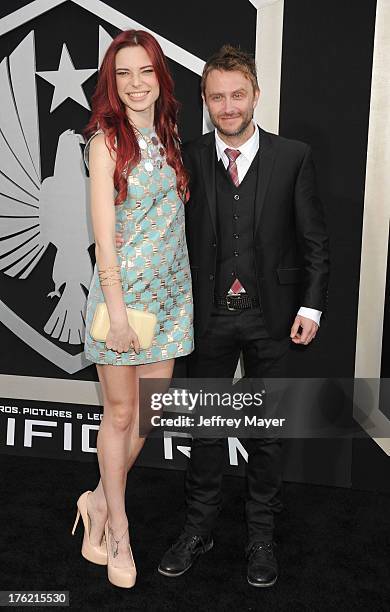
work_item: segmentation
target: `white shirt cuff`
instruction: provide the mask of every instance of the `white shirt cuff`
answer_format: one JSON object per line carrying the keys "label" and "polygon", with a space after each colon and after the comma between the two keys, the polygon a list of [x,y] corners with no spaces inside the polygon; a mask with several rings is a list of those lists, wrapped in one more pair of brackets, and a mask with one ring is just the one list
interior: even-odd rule
{"label": "white shirt cuff", "polygon": [[319,326],[320,324],[320,320],[322,312],[318,310],[310,308],[304,307],[300,307],[300,308],[297,314],[304,317],[308,318],[312,320]]}

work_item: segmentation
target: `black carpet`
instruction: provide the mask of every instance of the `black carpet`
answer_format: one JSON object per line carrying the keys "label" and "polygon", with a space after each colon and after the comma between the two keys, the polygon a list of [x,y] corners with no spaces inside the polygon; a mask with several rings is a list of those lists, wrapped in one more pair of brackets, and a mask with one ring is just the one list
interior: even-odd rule
{"label": "black carpet", "polygon": [[342,611],[388,611],[390,607],[390,505],[388,495],[353,490],[288,483],[284,487],[285,509],[278,518],[277,552],[281,567],[279,580],[274,587],[258,589],[247,584],[244,554],[245,534],[242,496],[245,481],[238,477],[224,477],[225,502],[215,534],[215,546],[187,574],[175,579],[162,577],[155,569],[163,553],[179,532],[183,518],[183,472],[137,467],[129,474],[127,489],[127,505],[133,551],[138,571],[137,585],[130,590],[116,588],[107,581],[105,568],[87,562],[80,555],[82,528],[81,520],[74,538],[71,534],[78,494],[96,485],[97,469],[96,464],[1,455],[1,549],[0,556],[1,590],[69,590],[71,610],[211,611]]}

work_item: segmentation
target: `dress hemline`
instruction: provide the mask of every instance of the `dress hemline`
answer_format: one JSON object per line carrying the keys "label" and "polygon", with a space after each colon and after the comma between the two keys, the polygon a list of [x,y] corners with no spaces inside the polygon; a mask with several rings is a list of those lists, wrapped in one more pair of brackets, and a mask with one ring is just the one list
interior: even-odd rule
{"label": "dress hemline", "polygon": [[194,348],[190,351],[186,352],[172,356],[162,358],[158,359],[149,359],[141,362],[127,363],[119,363],[113,360],[113,363],[108,363],[104,360],[95,361],[97,360],[92,359],[85,354],[86,359],[92,363],[90,364],[101,365],[127,366],[134,366],[147,365],[152,363],[156,363],[173,359],[175,359],[187,356],[193,352]]}

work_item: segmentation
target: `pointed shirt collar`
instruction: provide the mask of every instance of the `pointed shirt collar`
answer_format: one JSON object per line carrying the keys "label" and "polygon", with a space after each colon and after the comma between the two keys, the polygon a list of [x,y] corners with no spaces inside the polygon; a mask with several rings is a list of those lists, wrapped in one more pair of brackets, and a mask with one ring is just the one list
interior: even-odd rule
{"label": "pointed shirt collar", "polygon": [[252,162],[258,150],[259,146],[259,129],[256,123],[253,122],[255,128],[254,132],[250,138],[244,143],[238,147],[233,147],[225,143],[219,135],[216,128],[215,131],[215,142],[218,162],[221,158],[226,168],[229,162],[229,161],[224,151],[227,148],[232,148],[240,151],[241,155],[243,155],[247,160],[250,164]]}

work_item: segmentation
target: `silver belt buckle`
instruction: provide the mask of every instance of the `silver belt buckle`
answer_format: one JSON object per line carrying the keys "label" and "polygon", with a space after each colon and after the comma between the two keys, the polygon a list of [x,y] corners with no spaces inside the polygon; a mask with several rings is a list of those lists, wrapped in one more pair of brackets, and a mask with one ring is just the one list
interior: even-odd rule
{"label": "silver belt buckle", "polygon": [[229,300],[231,300],[232,296],[226,296],[226,301],[227,309],[230,311],[234,311],[235,309],[230,306],[230,304]]}

